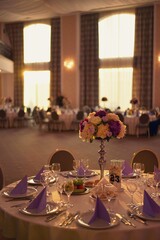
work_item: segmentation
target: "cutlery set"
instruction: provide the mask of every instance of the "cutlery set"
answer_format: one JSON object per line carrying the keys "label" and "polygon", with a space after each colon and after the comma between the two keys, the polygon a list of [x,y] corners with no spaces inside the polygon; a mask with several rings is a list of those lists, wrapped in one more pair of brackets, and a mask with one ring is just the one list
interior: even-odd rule
{"label": "cutlery set", "polygon": [[135,229],[136,225],[133,223],[128,219],[124,216],[120,215],[122,214],[116,213],[116,216],[119,217],[119,218],[123,224],[134,227]]}
{"label": "cutlery set", "polygon": [[137,214],[132,212],[129,210],[127,210],[127,213],[130,218],[132,218],[137,221],[143,224],[147,225],[148,224],[147,221],[142,218],[140,217],[142,216],[137,215]]}
{"label": "cutlery set", "polygon": [[64,226],[68,226],[69,225],[75,220],[79,217],[80,213],[78,212],[77,212],[73,214],[69,213],[65,219],[61,222],[60,221],[59,226],[62,226],[60,227]]}

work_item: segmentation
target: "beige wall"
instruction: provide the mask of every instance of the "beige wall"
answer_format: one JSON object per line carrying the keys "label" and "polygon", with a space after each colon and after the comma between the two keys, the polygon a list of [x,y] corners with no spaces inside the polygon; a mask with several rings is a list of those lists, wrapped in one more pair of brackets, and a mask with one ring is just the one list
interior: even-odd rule
{"label": "beige wall", "polygon": [[[79,16],[77,15],[73,15],[71,16],[66,16],[61,18],[61,34],[62,38],[61,43],[61,72],[62,90],[62,94],[67,97],[69,101],[70,101],[73,108],[77,108],[79,105]],[[64,65],[64,61],[68,59],[72,59],[74,61],[74,65],[72,69],[67,69]]]}

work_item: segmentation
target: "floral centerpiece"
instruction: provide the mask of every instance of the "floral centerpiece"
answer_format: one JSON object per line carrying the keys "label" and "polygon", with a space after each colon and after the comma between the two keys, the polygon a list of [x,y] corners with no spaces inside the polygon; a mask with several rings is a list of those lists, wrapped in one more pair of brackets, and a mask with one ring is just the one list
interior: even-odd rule
{"label": "floral centerpiece", "polygon": [[113,113],[108,113],[104,110],[98,110],[100,111],[90,113],[88,116],[88,117],[81,121],[80,126],[79,132],[79,136],[82,140],[83,141],[87,141],[91,142],[95,139],[101,139],[109,141],[112,138],[119,138],[119,139],[124,137],[126,130],[126,126],[122,123],[117,115]]}
{"label": "floral centerpiece", "polygon": [[117,115],[113,113],[108,113],[104,110],[98,110],[100,111],[90,113],[87,118],[81,121],[80,126],[79,133],[79,137],[83,140],[81,141],[91,142],[95,139],[97,139],[101,141],[101,143],[99,153],[100,155],[99,162],[101,173],[101,179],[103,176],[104,168],[104,163],[106,162],[104,158],[105,153],[104,148],[104,141],[108,141],[113,138],[115,138],[120,139],[124,137],[126,132],[126,126],[122,123]]}

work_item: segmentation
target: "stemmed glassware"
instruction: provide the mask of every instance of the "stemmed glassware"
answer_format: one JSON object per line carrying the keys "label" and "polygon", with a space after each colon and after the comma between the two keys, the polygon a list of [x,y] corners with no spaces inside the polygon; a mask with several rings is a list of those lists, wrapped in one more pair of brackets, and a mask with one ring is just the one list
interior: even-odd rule
{"label": "stemmed glassware", "polygon": [[74,159],[73,162],[73,168],[75,171],[78,178],[78,169],[80,166],[80,160]]}
{"label": "stemmed glassware", "polygon": [[62,194],[64,190],[64,183],[62,181],[58,180],[56,183],[57,193],[58,191],[60,198],[60,202],[59,200],[60,205],[64,205],[64,202],[62,200]]}
{"label": "stemmed glassware", "polygon": [[103,190],[107,200],[107,207],[109,212],[112,213],[113,211],[111,208],[110,204],[111,200],[115,197],[115,194],[113,190],[113,185],[109,183],[104,185],[103,186]]}
{"label": "stemmed glassware", "polygon": [[74,205],[70,203],[70,197],[73,191],[74,191],[74,187],[73,180],[69,179],[65,181],[64,184],[64,191],[66,194],[68,199],[67,206],[67,207],[71,207]]}
{"label": "stemmed glassware", "polygon": [[87,159],[81,159],[81,162],[83,166],[84,172],[84,178],[86,178],[86,174],[88,169],[89,169],[89,160]]}
{"label": "stemmed glassware", "polygon": [[41,173],[40,177],[40,181],[44,188],[45,186],[47,190],[47,196],[49,196],[51,194],[48,190],[49,182],[50,184],[51,175],[49,171],[45,171]]}
{"label": "stemmed glassware", "polygon": [[133,169],[136,175],[137,180],[139,176],[140,178],[141,174],[141,163],[133,163]]}
{"label": "stemmed glassware", "polygon": [[131,206],[134,206],[133,196],[137,189],[137,184],[136,180],[132,179],[128,179],[126,182],[127,189],[130,193],[131,197],[131,202],[127,205]]}
{"label": "stemmed glassware", "polygon": [[60,163],[52,163],[51,167],[52,165],[52,170],[54,173],[55,179],[57,183],[58,180],[58,176],[61,170],[61,168]]}

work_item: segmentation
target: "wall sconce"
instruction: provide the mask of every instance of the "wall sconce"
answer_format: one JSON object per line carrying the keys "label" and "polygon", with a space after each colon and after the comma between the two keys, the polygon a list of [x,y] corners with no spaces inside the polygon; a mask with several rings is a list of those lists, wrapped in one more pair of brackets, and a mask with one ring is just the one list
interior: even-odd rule
{"label": "wall sconce", "polygon": [[158,62],[160,62],[160,55],[158,55]]}
{"label": "wall sconce", "polygon": [[69,70],[73,68],[75,63],[74,64],[74,60],[70,58],[69,58],[65,60],[64,63],[64,67],[68,69]]}

